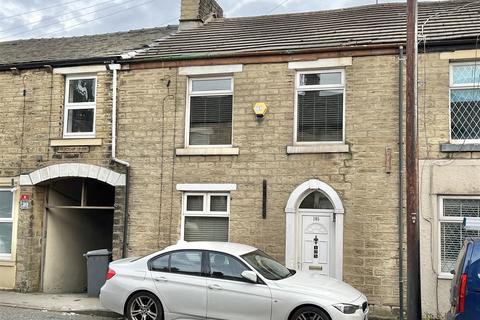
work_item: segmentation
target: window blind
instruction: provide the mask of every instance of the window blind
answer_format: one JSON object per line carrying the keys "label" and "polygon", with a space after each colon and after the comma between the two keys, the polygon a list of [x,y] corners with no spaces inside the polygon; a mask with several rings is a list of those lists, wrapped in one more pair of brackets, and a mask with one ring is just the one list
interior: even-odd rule
{"label": "window blind", "polygon": [[302,142],[313,142],[318,141],[322,142],[339,141],[343,141],[343,90],[314,90],[310,91],[298,91],[297,141]]}
{"label": "window blind", "polygon": [[218,96],[195,96],[190,98],[190,124],[189,145],[230,145],[232,142],[232,103],[233,99],[232,95],[220,95]]}
{"label": "window blind", "polygon": [[228,234],[229,218],[225,217],[190,217],[185,217],[184,241],[211,241],[228,242]]}

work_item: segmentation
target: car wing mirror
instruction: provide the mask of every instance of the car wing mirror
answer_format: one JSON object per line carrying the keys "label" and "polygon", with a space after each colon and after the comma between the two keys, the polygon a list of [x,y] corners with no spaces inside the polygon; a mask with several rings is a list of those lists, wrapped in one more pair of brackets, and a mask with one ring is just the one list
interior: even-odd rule
{"label": "car wing mirror", "polygon": [[255,283],[257,283],[258,279],[257,275],[256,273],[252,271],[246,271],[248,270],[244,271],[241,274],[242,277],[250,282]]}

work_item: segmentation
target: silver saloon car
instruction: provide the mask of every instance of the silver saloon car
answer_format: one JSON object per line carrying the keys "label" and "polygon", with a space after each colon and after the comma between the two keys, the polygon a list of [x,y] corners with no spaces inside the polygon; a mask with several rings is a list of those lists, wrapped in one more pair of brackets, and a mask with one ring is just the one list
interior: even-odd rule
{"label": "silver saloon car", "polygon": [[100,300],[105,307],[132,320],[217,319],[238,320],[367,320],[369,311],[366,297],[360,292],[344,282],[311,272],[301,272],[288,269],[258,249],[250,246],[232,243],[208,242],[181,242],[164,250],[141,258],[132,258],[115,261],[110,264],[105,285],[101,289]]}

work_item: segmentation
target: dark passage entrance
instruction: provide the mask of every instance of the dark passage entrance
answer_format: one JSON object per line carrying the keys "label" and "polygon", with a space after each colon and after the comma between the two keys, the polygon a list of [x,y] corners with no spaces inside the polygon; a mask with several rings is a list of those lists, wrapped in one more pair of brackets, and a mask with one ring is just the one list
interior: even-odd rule
{"label": "dark passage entrance", "polygon": [[112,249],[113,217],[115,188],[98,180],[78,178],[70,178],[53,181],[49,183],[47,188],[45,226],[44,230],[45,252],[43,264],[43,291],[50,293],[74,293],[85,292],[87,284],[86,261],[82,255],[88,251],[99,249]]}

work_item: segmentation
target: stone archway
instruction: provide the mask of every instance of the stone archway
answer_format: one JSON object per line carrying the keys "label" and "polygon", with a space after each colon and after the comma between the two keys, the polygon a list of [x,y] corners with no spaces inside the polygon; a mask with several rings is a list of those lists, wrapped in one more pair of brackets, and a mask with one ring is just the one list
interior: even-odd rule
{"label": "stone archway", "polygon": [[[82,292],[86,286],[85,252],[98,249],[106,249],[114,251],[114,257],[119,257],[119,253],[125,240],[123,233],[125,213],[124,209],[126,181],[126,175],[97,165],[74,163],[54,164],[20,176],[20,189],[35,198],[30,210],[37,213],[37,217],[42,223],[34,226],[41,242],[41,248],[37,248],[38,262],[31,266],[40,277],[35,285],[40,291],[52,293],[67,293]],[[57,263],[62,258],[70,263]],[[68,279],[64,279],[67,272],[71,273]],[[25,249],[25,254],[34,254]]]}
{"label": "stone archway", "polygon": [[20,176],[20,186],[33,186],[45,181],[59,178],[70,177],[89,178],[104,182],[115,187],[125,186],[126,182],[125,174],[121,174],[106,168],[89,164],[70,163],[66,164],[57,164],[42,168],[32,172],[32,173]]}
{"label": "stone archway", "polygon": [[335,271],[334,276],[338,279],[342,279],[343,275],[343,239],[344,217],[344,208],[341,200],[337,192],[329,185],[317,179],[311,179],[301,184],[291,193],[285,208],[286,218],[286,228],[285,259],[287,267],[297,269],[298,257],[298,221],[297,216],[300,203],[308,194],[314,191],[320,191],[329,199],[333,206],[335,222]]}

